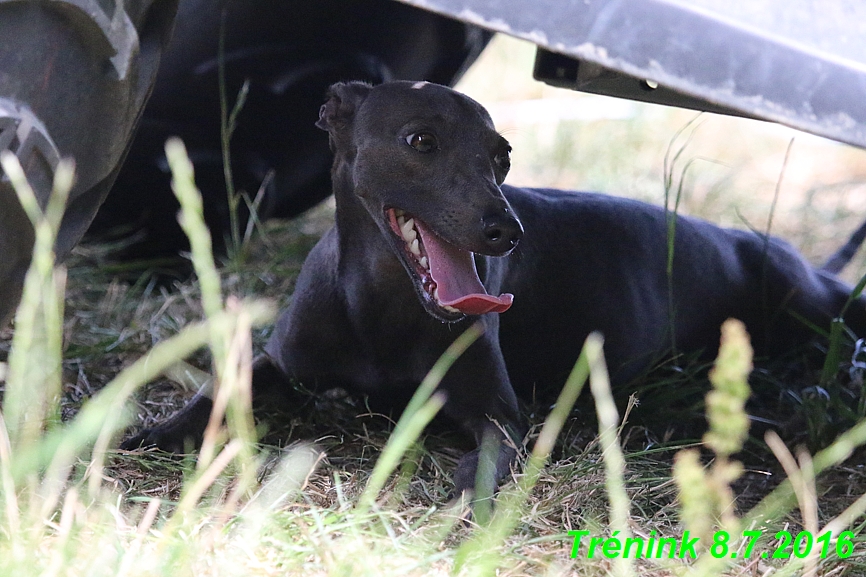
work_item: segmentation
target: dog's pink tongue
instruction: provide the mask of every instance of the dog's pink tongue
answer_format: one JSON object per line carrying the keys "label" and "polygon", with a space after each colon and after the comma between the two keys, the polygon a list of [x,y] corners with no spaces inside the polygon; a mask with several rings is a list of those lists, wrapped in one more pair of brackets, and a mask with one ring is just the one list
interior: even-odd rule
{"label": "dog's pink tongue", "polygon": [[420,231],[429,262],[430,273],[438,288],[438,299],[440,304],[453,307],[467,315],[477,315],[493,312],[501,313],[509,309],[513,301],[513,295],[508,293],[495,297],[487,293],[478,276],[472,253],[458,248],[442,240],[416,219],[416,226]]}

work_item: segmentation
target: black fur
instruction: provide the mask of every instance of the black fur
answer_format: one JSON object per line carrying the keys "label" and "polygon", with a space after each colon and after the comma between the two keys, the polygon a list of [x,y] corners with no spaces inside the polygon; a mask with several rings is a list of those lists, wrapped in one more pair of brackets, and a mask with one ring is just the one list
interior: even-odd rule
{"label": "black fur", "polygon": [[[488,430],[500,438],[497,478],[504,477],[516,452],[501,431],[519,439],[526,429],[515,396],[561,387],[589,332],[603,332],[607,362],[615,382],[624,383],[672,349],[672,332],[677,350],[715,352],[721,323],[732,316],[745,322],[759,354],[775,355],[815,335],[789,311],[825,329],[842,308],[852,290],[828,272],[814,269],[787,243],[748,232],[723,229],[702,220],[680,216],[676,220],[672,285],[666,271],[669,215],[663,209],[640,202],[596,194],[514,188],[502,184],[508,168],[508,143],[496,132],[486,111],[475,101],[443,86],[397,82],[371,87],[361,83],[335,84],[316,124],[328,132],[335,157],[332,173],[337,207],[336,224],[312,250],[300,274],[291,305],[281,318],[256,368],[322,387],[340,386],[381,398],[405,400],[456,336],[478,319],[486,332],[455,364],[440,386],[448,394],[443,413],[479,441]],[[488,294],[513,293],[514,304],[507,312],[467,315],[440,305],[389,219],[389,209],[399,209],[423,224],[422,239],[429,251],[434,242],[472,252]],[[180,417],[168,425],[145,432],[125,444],[129,447],[144,443],[176,448]],[[463,458],[455,475],[457,491],[474,487],[477,450]],[[866,334],[866,305],[861,297],[849,309],[846,321],[857,334]],[[206,407],[210,401],[201,396],[192,406]]]}

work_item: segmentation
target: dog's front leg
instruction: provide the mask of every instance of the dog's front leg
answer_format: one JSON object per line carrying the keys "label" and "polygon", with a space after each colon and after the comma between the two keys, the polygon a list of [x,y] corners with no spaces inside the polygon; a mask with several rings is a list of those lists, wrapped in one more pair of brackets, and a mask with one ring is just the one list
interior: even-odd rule
{"label": "dog's front leg", "polygon": [[198,392],[180,411],[167,420],[152,427],[146,428],[123,442],[120,446],[120,450],[134,450],[141,447],[155,447],[168,452],[177,453],[183,453],[200,447],[203,435],[208,422],[213,405],[212,400],[202,392]]}
{"label": "dog's front leg", "polygon": [[[142,447],[156,447],[167,452],[180,453],[199,448],[209,421],[213,405],[210,395],[212,390],[198,392],[181,410],[166,421],[141,431],[121,444],[121,450],[132,450]],[[290,388],[285,386],[286,378],[273,364],[267,356],[263,355],[254,360],[252,381],[254,410],[265,403],[271,404],[277,396],[285,397]],[[280,398],[283,403],[287,400]]]}
{"label": "dog's front leg", "polygon": [[[460,459],[454,478],[455,496],[472,489],[478,494],[492,494],[499,482],[507,476],[517,455],[516,447],[520,445],[527,428],[518,408],[517,401],[508,376],[495,331],[489,330],[458,359],[441,383],[440,388],[447,396],[443,413],[472,435],[478,446]],[[479,463],[480,459],[489,459],[483,469],[493,473],[478,479]],[[487,452],[486,447],[495,447],[495,454]],[[477,486],[478,482],[486,483],[484,487]]]}
{"label": "dog's front leg", "polygon": [[[468,491],[472,491],[475,495],[492,495],[502,480],[506,478],[517,455],[516,447],[520,442],[521,435],[515,431],[507,434],[503,431],[499,422],[491,419],[488,423],[481,424],[482,433],[475,435],[483,438],[477,448],[464,455],[459,461],[454,477],[454,495],[458,496]],[[484,473],[479,477],[480,462],[485,461]],[[485,450],[487,446],[497,448],[489,453]],[[485,439],[489,439],[488,443],[484,443]]]}

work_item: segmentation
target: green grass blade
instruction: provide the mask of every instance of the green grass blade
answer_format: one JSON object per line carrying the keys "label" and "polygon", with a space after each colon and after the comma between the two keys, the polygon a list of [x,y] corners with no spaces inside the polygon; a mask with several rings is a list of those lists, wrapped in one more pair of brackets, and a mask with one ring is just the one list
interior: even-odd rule
{"label": "green grass blade", "polygon": [[397,467],[401,458],[409,448],[418,438],[426,426],[444,405],[445,400],[443,396],[434,393],[437,386],[453,364],[483,332],[483,326],[479,323],[475,323],[456,339],[437,361],[419,386],[400,418],[379,459],[376,464],[359,501],[357,510],[362,514],[367,513],[389,477]]}
{"label": "green grass blade", "polygon": [[596,333],[589,337],[540,433],[528,460],[523,474],[513,486],[507,486],[502,489],[497,500],[493,517],[488,526],[478,528],[473,536],[459,547],[456,554],[454,573],[462,572],[469,575],[493,575],[501,561],[501,548],[518,523],[527,499],[535,486],[552,451],[556,440],[570,413],[574,403],[582,390],[590,373],[591,340],[601,339]]}
{"label": "green grass blade", "polygon": [[[859,422],[853,427],[839,436],[832,444],[815,455],[813,460],[815,476],[819,474],[828,468],[841,464],[851,456],[855,449],[866,444],[866,419]],[[744,524],[748,525],[752,523],[760,524],[775,520],[788,512],[796,503],[795,494],[791,482],[786,479],[768,495],[761,500],[745,517]]]}
{"label": "green grass blade", "polygon": [[[92,443],[99,437],[110,438],[128,424],[130,415],[123,407],[128,398],[138,387],[160,375],[179,360],[207,344],[213,324],[230,325],[233,321],[231,313],[223,313],[208,321],[189,325],[179,334],[159,343],[146,355],[122,371],[104,388],[85,404],[74,420],[68,425],[49,432],[31,454],[17,458],[14,462],[13,473],[16,480],[50,465],[51,470],[63,470]],[[265,322],[271,315],[271,308],[259,304],[252,304],[250,314],[257,323]]]}
{"label": "green grass blade", "polygon": [[0,156],[3,171],[9,178],[23,208],[34,228],[34,244],[30,268],[26,274],[21,302],[16,313],[16,328],[10,353],[4,407],[6,428],[13,451],[27,453],[37,444],[45,426],[56,426],[59,422],[59,400],[61,389],[62,329],[65,279],[65,271],[55,269],[54,244],[73,180],[73,166],[68,160],[58,164],[53,190],[44,213],[16,157],[7,151]]}
{"label": "green grass blade", "polygon": [[[599,423],[599,436],[605,468],[605,482],[610,508],[610,525],[612,533],[619,532],[619,537],[623,542],[630,537],[629,520],[630,501],[626,491],[624,478],[625,468],[625,461],[620,444],[618,432],[620,425],[619,415],[612,394],[607,370],[604,359],[602,345],[603,341],[599,335],[590,335],[587,341],[587,353],[590,369],[590,386],[595,402]],[[614,575],[626,577],[634,574],[633,559],[620,556],[612,562]]]}
{"label": "green grass blade", "polygon": [[[256,438],[254,424],[251,414],[250,370],[251,362],[251,343],[249,339],[249,323],[242,314],[237,317],[240,326],[234,326],[211,333],[210,344],[217,378],[215,382],[214,411],[200,452],[199,469],[206,469],[215,453],[216,432],[225,414],[230,432],[233,436],[243,439],[245,444],[241,460],[247,464],[244,468],[251,474],[253,469],[253,444]],[[166,143],[165,150],[172,173],[172,188],[181,205],[180,223],[190,242],[193,264],[201,286],[202,302],[205,314],[209,318],[223,311],[223,302],[220,276],[214,263],[211,236],[203,217],[203,205],[201,195],[195,184],[193,168],[183,144],[178,138],[171,138]]]}
{"label": "green grass blade", "polygon": [[172,174],[172,188],[181,205],[179,221],[190,242],[192,260],[201,289],[203,307],[206,316],[218,314],[224,308],[220,280],[213,258],[212,241],[210,233],[204,221],[202,197],[195,184],[193,166],[188,156],[183,142],[177,138],[171,138],[166,142],[165,151]]}

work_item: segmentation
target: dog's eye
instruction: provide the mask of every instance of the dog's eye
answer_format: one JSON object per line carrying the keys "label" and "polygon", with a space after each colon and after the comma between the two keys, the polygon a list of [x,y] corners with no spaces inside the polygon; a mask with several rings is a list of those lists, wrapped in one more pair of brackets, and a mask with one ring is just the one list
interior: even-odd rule
{"label": "dog's eye", "polygon": [[511,147],[509,146],[503,151],[498,154],[494,157],[494,161],[502,170],[507,171],[511,168]]}
{"label": "dog's eye", "polygon": [[422,132],[409,135],[406,139],[407,143],[418,151],[424,153],[431,152],[439,148],[436,137],[430,133]]}

